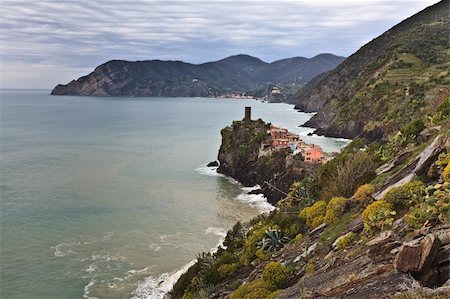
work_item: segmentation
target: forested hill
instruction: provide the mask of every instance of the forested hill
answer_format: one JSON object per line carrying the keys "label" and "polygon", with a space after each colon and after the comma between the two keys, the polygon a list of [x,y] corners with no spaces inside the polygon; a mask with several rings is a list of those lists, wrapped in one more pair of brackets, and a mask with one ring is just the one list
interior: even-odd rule
{"label": "forested hill", "polygon": [[91,73],[65,85],[58,85],[52,90],[52,95],[137,96],[182,96],[191,97],[195,96],[208,97],[236,93],[244,93],[249,92],[253,95],[267,89],[267,85],[282,84],[292,89],[292,86],[301,87],[318,74],[331,70],[344,60],[344,57],[337,56],[330,54],[321,54],[312,58],[296,57],[267,63],[257,58],[247,55],[236,55],[217,61],[197,65],[178,61],[164,61],[158,60],[134,61],[113,60],[99,66]]}

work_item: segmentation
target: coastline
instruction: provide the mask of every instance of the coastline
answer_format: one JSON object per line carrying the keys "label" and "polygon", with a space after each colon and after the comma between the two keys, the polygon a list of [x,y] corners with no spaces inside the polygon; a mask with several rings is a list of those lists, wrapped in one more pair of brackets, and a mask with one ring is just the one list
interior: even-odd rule
{"label": "coastline", "polygon": [[[139,283],[136,289],[133,291],[131,299],[169,299],[170,297],[169,293],[176,282],[190,267],[194,265],[197,260],[193,259],[180,268],[168,273],[161,274],[157,277],[151,276],[147,277],[144,281]],[[251,192],[262,188],[258,185],[251,187],[245,187],[238,181],[233,178],[217,172],[217,167],[211,167],[203,166],[195,169],[195,171],[203,175],[211,176],[222,177],[239,186],[242,192],[233,199],[238,200],[258,209],[260,213],[259,215],[272,211],[276,208],[266,200],[268,199],[261,193],[253,194]],[[222,246],[226,236],[228,229],[212,227],[208,227],[204,234],[213,234],[219,236],[219,241],[215,247],[210,249],[210,253],[216,252],[220,246]],[[85,287],[85,295],[89,294],[88,288]]]}

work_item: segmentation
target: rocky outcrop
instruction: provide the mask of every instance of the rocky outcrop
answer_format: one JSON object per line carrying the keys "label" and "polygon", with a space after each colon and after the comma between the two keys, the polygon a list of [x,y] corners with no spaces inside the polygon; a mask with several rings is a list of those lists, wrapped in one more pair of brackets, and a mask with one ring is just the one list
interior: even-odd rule
{"label": "rocky outcrop", "polygon": [[296,159],[288,153],[287,149],[276,149],[265,151],[262,149],[262,145],[271,143],[270,136],[267,132],[270,128],[269,124],[264,123],[261,119],[256,121],[235,121],[232,126],[224,128],[221,132],[222,136],[222,143],[219,151],[218,158],[220,164],[218,172],[229,176],[248,186],[260,185],[264,194],[271,203],[275,203],[282,198],[284,198],[286,193],[293,182],[300,180],[313,171],[317,166],[305,163]]}
{"label": "rocky outcrop", "polygon": [[144,61],[134,61],[112,60],[99,66],[91,73],[65,85],[60,84],[53,89],[52,95],[110,96],[128,96],[139,97],[143,96],[196,97],[211,97],[233,93],[247,93],[258,96],[260,92],[265,90],[268,84],[281,84],[292,89],[293,84],[298,87],[304,85],[312,78],[321,73],[332,69],[345,58],[329,54],[322,54],[310,59],[298,57],[267,63],[248,55],[236,55],[217,61],[197,65],[178,61],[162,61],[158,60]]}
{"label": "rocky outcrop", "polygon": [[[438,135],[430,144],[409,163],[403,167],[388,180],[373,196],[376,199],[380,199],[391,189],[402,185],[411,181],[414,177],[414,176],[426,174],[430,167],[436,160],[439,154],[445,150],[449,137],[442,135]],[[381,166],[377,170],[379,174],[383,173],[393,168],[392,165],[396,165],[398,161],[404,154],[400,154],[400,156],[395,158],[391,161]]]}

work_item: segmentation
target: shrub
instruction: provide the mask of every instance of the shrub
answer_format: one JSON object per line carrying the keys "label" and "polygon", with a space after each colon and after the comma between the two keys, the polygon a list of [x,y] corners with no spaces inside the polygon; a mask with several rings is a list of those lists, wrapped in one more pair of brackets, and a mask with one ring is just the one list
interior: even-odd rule
{"label": "shrub", "polygon": [[239,267],[239,264],[237,263],[232,263],[230,264],[226,264],[220,265],[217,271],[222,278],[224,278],[230,275],[236,271]]}
{"label": "shrub", "polygon": [[273,288],[274,289],[280,288],[288,281],[290,274],[290,273],[289,269],[285,266],[277,262],[269,262],[265,267],[263,271],[262,276],[263,281],[267,283],[267,285]]}
{"label": "shrub", "polygon": [[298,234],[295,238],[294,241],[296,242],[300,241],[303,237],[303,235],[302,234]]}
{"label": "shrub", "polygon": [[[231,299],[263,299],[267,297],[271,292],[267,289],[266,285],[261,279],[257,279],[247,284],[244,284],[240,286],[231,294]],[[255,297],[258,296],[260,297]]]}
{"label": "shrub", "polygon": [[308,274],[313,274],[315,270],[315,266],[314,263],[311,262],[307,264],[305,268],[305,273]]}
{"label": "shrub", "polygon": [[375,190],[374,186],[370,184],[363,184],[357,189],[353,196],[354,199],[364,204],[368,204],[371,200],[372,199],[371,195]]}
{"label": "shrub", "polygon": [[444,169],[442,175],[444,181],[446,182],[450,182],[450,161]]}
{"label": "shrub", "polygon": [[338,249],[342,250],[349,246],[352,242],[353,243],[356,237],[356,234],[352,232],[350,232],[340,238],[338,240],[336,245]]}
{"label": "shrub", "polygon": [[430,193],[426,195],[423,202],[418,205],[411,207],[409,213],[405,214],[404,218],[406,223],[413,228],[421,228],[427,221],[450,222],[450,196],[449,183],[445,183],[443,184],[438,184],[434,186],[429,186],[426,190]]}
{"label": "shrub", "polygon": [[268,252],[266,252],[261,248],[257,250],[255,254],[257,258],[258,258],[262,261],[268,260],[270,256],[270,253]]}
{"label": "shrub", "polygon": [[325,222],[330,223],[328,224],[335,222],[340,219],[340,218],[343,214],[345,206],[347,199],[342,197],[333,197],[328,204],[326,209]]}
{"label": "shrub", "polygon": [[374,170],[376,169],[372,154],[365,151],[360,151],[359,147],[363,147],[363,143],[356,140],[350,144],[337,156],[333,160],[329,161],[321,166],[317,173],[317,183],[315,184],[319,191],[320,198],[329,199],[336,196],[350,197],[358,186],[371,181],[375,176]]}
{"label": "shrub", "polygon": [[240,285],[230,296],[231,299],[272,299],[276,297],[279,293],[279,291],[272,292],[268,285],[262,279],[257,279],[247,284]]}
{"label": "shrub", "polygon": [[312,207],[307,207],[302,210],[299,215],[299,217],[305,221],[308,226],[312,229],[318,226],[324,222],[326,213],[327,205],[325,201],[318,201],[311,206]]}
{"label": "shrub", "polygon": [[362,213],[362,218],[366,229],[373,229],[377,228],[383,230],[386,225],[392,225],[394,219],[391,217],[396,214],[392,209],[392,205],[383,200],[379,200],[369,204],[366,208]]}
{"label": "shrub", "polygon": [[425,188],[422,182],[418,181],[412,181],[401,186],[393,188],[386,193],[383,199],[386,202],[392,205],[397,208],[401,207],[410,206],[414,203],[419,203],[418,200],[423,194],[424,196]]}

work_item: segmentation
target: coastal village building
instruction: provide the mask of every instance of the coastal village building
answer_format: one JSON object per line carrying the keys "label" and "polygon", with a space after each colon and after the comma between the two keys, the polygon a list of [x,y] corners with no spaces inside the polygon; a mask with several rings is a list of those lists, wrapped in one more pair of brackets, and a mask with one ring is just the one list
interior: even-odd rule
{"label": "coastal village building", "polygon": [[302,140],[301,140],[299,135],[289,132],[287,129],[278,127],[272,124],[268,132],[271,136],[272,140],[272,147],[276,149],[279,148],[290,148],[294,155],[299,154],[299,153],[304,157],[304,161],[308,163],[321,163],[324,158],[323,152],[320,146],[313,144],[307,144]]}
{"label": "coastal village building", "polygon": [[298,151],[302,154],[305,160],[305,162],[316,163],[322,162],[323,158],[323,152],[320,146],[313,144],[307,144],[309,145],[304,145],[297,147]]}

